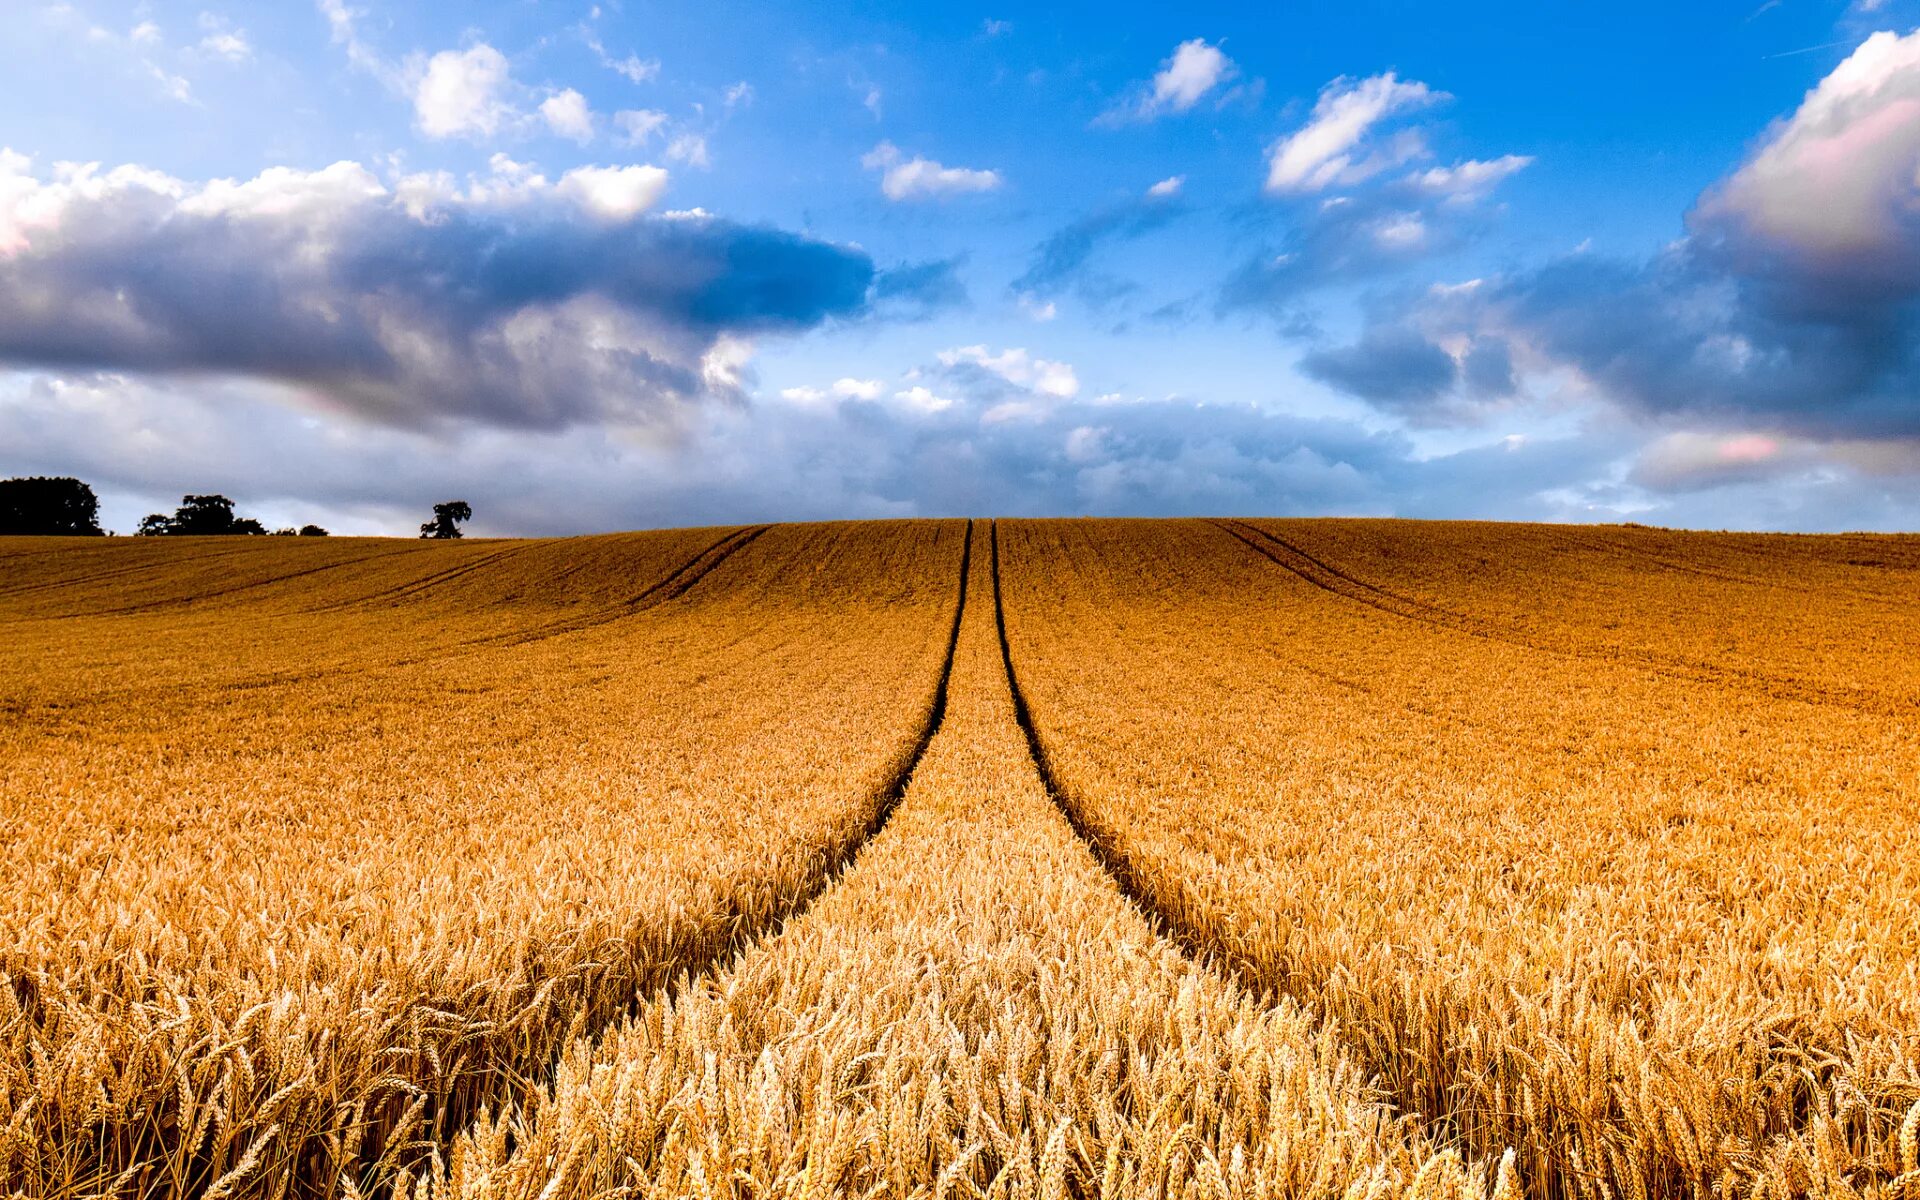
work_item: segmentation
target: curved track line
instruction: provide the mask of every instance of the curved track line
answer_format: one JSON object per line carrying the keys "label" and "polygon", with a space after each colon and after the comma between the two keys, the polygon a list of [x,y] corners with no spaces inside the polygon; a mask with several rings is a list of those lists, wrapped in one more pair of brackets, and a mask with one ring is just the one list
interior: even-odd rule
{"label": "curved track line", "polygon": [[[1230,535],[1257,554],[1319,590],[1397,618],[1485,640],[1579,661],[1638,669],[1663,678],[1781,700],[1819,705],[1877,716],[1911,716],[1916,703],[1857,689],[1836,688],[1732,667],[1722,667],[1655,656],[1625,646],[1603,653],[1517,634],[1494,623],[1402,595],[1356,577],[1321,561],[1284,539],[1244,522],[1210,518],[1207,523]],[[1289,561],[1287,554],[1295,555],[1305,562]]]}
{"label": "curved track line", "polygon": [[462,644],[473,646],[495,644],[519,645],[597,627],[641,613],[669,602],[685,594],[731,557],[770,530],[772,525],[760,525],[732,531],[704,549],[670,573],[620,605],[545,625],[471,640]]}
{"label": "curved track line", "polygon": [[[1131,865],[1119,835],[1103,827],[1061,783],[1039,735],[1015,671],[1006,629],[996,522],[992,541],[994,602],[1002,652],[1018,723],[1027,739],[1030,754],[1050,797],[1126,897],[1162,934],[1194,958],[1235,980],[1255,995],[1271,999],[1285,995],[1318,1014],[1322,976],[1294,970],[1283,960],[1276,966],[1282,977],[1271,981],[1257,963],[1210,936],[1183,911],[1191,904],[1177,882],[1170,897],[1159,896],[1146,878]],[[1452,1117],[1423,1107],[1418,1085],[1432,1065],[1402,1073],[1389,1072],[1382,1061],[1360,1060],[1399,1113],[1413,1114],[1422,1125],[1452,1128]],[[1679,1194],[1686,1165],[1668,1155],[1654,1156],[1650,1195]],[[1212,522],[1315,586],[1362,604],[1368,600],[1337,590],[1262,550],[1223,522]],[[1560,1178],[1551,1176],[1526,1181],[1530,1195],[1565,1195]],[[1564,1174],[1589,1174],[1576,1161],[1561,1161],[1556,1166]],[[1394,1021],[1418,1020],[1416,1012],[1394,1010]]]}
{"label": "curved track line", "polygon": [[1032,762],[1050,799],[1065,817],[1076,835],[1085,843],[1124,896],[1156,932],[1202,963],[1224,971],[1255,995],[1272,995],[1274,990],[1247,971],[1247,965],[1222,957],[1206,938],[1161,904],[1118,847],[1118,839],[1092,822],[1061,783],[1036,728],[1011,655],[1002,590],[997,520],[991,526],[990,547],[996,629],[1016,720],[1026,742]]}
{"label": "curved track line", "polygon": [[[579,1036],[597,1043],[618,1020],[638,1012],[662,986],[679,995],[728,966],[752,948],[780,935],[789,923],[801,917],[854,866],[861,853],[884,828],[902,802],[914,772],[945,719],[952,671],[967,600],[974,522],[970,519],[965,530],[955,603],[941,666],[921,724],[908,750],[880,789],[867,823],[851,837],[827,847],[818,875],[772,910],[757,916],[736,910],[725,923],[728,933],[711,945],[701,947],[658,979],[637,981],[630,1001],[583,1020]],[[485,1101],[481,1096],[455,1096],[443,1112],[428,1115],[429,1127],[448,1131],[431,1146],[421,1145],[413,1161],[397,1165],[416,1169],[432,1153],[451,1141],[453,1132],[469,1127]],[[557,1045],[533,1077],[512,1063],[493,1064],[488,1073],[512,1072],[523,1080],[551,1082],[571,1038]],[[362,1164],[376,1162],[382,1154],[377,1120],[366,1131],[360,1154]],[[391,1180],[362,1180],[362,1192],[370,1195]],[[389,1102],[396,1117],[408,1097],[400,1096]],[[732,548],[736,550],[768,527],[761,527]],[[686,580],[686,588],[699,581]]]}

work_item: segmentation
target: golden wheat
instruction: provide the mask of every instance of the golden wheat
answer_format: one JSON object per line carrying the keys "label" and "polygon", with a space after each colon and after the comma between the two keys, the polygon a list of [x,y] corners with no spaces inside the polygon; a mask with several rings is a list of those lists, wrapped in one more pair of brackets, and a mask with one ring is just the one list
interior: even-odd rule
{"label": "golden wheat", "polygon": [[413,1197],[526,1198],[561,1195],[697,1196],[717,1200],[786,1196],[1163,1197],[1486,1196],[1489,1180],[1390,1115],[1332,1034],[1290,1001],[1272,1007],[1180,953],[1127,904],[1047,796],[1016,722],[996,629],[992,555],[976,544],[945,714],[895,816],[821,902],[720,976],[656,1000],[600,1043],[577,1041],[537,1104],[484,1121],[455,1147],[443,1172],[422,1178]]}
{"label": "golden wheat", "polygon": [[[1007,601],[1014,655],[1059,790],[1129,884],[1194,946],[1229,961],[1250,984],[1300,998],[1337,1025],[1398,1102],[1438,1136],[1485,1155],[1512,1144],[1534,1196],[1796,1195],[1871,1191],[1897,1172],[1896,1127],[1920,1091],[1920,922],[1915,922],[1915,779],[1920,778],[1915,598],[1821,540],[1728,538],[1614,531],[1569,551],[1563,530],[1380,523],[1155,524],[1062,522],[1010,528]],[[1853,555],[1920,566],[1912,539],[1853,539]],[[1648,568],[1663,553],[1685,571]]]}
{"label": "golden wheat", "polygon": [[1920,792],[1920,542],[1401,522],[1071,522],[740,527],[585,539],[427,545],[362,539],[0,540],[0,834],[9,850],[0,920],[0,1191],[35,1197],[696,1198],[700,1200],[1137,1200],[1920,1197]]}
{"label": "golden wheat", "polygon": [[[447,556],[358,548],[394,570],[374,578],[313,572],[307,546],[282,543],[222,554],[253,590],[286,597],[221,608],[193,555],[167,598],[167,566],[67,585],[73,610],[140,606],[51,633],[30,621],[6,659],[12,716],[0,738],[0,827],[10,848],[0,909],[0,1108],[7,1126],[0,1185],[44,1195],[330,1194],[346,1181],[367,1193],[453,1134],[479,1106],[523,1091],[568,1040],[604,1025],[643,992],[731,950],[810,891],[865,836],[920,733],[944,651],[961,525],[921,526],[903,534],[858,527],[774,530],[726,561],[682,603],[630,606],[716,534],[584,546],[589,575],[554,603],[537,594],[544,579],[504,569],[542,546],[464,547]],[[483,596],[438,597],[439,588],[477,585],[458,566],[488,560]]]}

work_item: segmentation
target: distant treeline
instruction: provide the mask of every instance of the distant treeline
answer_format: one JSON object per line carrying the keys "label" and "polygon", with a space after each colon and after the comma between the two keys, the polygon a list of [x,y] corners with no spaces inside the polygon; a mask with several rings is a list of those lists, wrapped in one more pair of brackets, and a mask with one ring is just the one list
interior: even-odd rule
{"label": "distant treeline", "polygon": [[[73,536],[105,536],[98,520],[98,499],[89,484],[72,477],[28,477],[0,480],[0,535]],[[157,513],[146,516],[135,531],[141,536],[267,535],[269,531],[256,518],[235,516],[233,500],[218,494],[187,494],[172,515]],[[434,504],[432,520],[421,525],[421,537],[439,539],[462,537],[459,525],[471,518],[471,507],[463,500]],[[274,536],[325,537],[330,532],[315,523],[272,530]]]}

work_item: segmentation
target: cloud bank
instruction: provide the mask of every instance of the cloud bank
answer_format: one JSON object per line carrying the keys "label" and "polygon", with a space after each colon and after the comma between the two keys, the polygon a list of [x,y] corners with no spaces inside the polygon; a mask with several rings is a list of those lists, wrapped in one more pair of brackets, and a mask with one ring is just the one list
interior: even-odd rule
{"label": "cloud bank", "polygon": [[[1643,263],[1578,253],[1534,269],[1428,292],[1384,317],[1353,346],[1318,356],[1318,376],[1364,398],[1388,397],[1407,408],[1448,408],[1471,419],[1434,356],[1442,354],[1463,370],[1465,347],[1498,344],[1509,361],[1536,377],[1556,374],[1638,416],[1812,439],[1920,438],[1920,34],[1877,33],[1865,41],[1767,133],[1745,162],[1701,197],[1688,217],[1686,236]],[[1370,344],[1398,347],[1363,373],[1342,370],[1342,361],[1363,359]],[[1674,478],[1672,447],[1649,469],[1649,477]],[[1744,470],[1787,457],[1764,456],[1740,462]]]}
{"label": "cloud bank", "polygon": [[413,426],[447,419],[542,429],[589,421],[671,432],[703,401],[737,394],[739,349],[754,337],[799,331],[864,312],[876,272],[865,253],[812,238],[695,214],[648,215],[667,183],[666,172],[648,166],[582,167],[553,180],[496,155],[492,174],[460,184],[446,176],[409,176],[387,184],[356,162],[308,172],[276,167],[250,180],[191,184],[142,168],[63,164],[41,179],[24,157],[0,150],[0,362],[16,366],[248,377],[290,385],[309,400],[377,422]]}

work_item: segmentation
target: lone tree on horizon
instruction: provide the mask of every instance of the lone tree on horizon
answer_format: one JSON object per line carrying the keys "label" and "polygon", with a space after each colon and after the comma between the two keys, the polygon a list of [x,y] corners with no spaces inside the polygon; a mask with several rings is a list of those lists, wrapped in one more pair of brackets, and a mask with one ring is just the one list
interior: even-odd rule
{"label": "lone tree on horizon", "polygon": [[233,513],[233,500],[218,494],[196,495],[190,494],[183,497],[183,503],[171,517],[160,514],[151,514],[142,520],[137,531],[142,536],[232,535],[265,535],[267,531],[258,520],[251,518],[236,518]]}
{"label": "lone tree on horizon", "polygon": [[69,536],[104,536],[98,521],[98,500],[89,485],[72,477],[25,477],[0,480],[0,535]]}
{"label": "lone tree on horizon", "polygon": [[463,499],[434,504],[433,509],[433,519],[421,525],[421,538],[426,539],[456,539],[464,536],[458,526],[472,517],[472,509]]}

